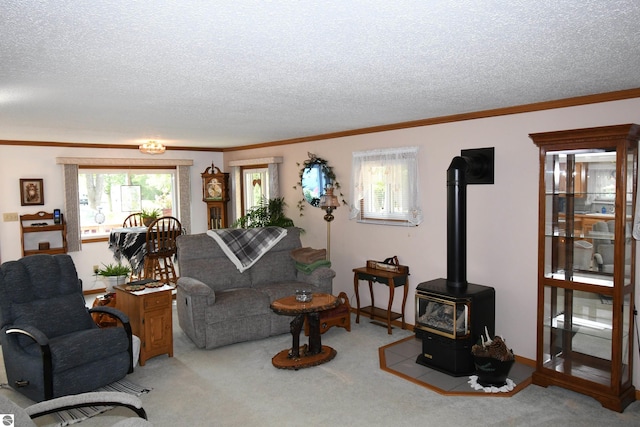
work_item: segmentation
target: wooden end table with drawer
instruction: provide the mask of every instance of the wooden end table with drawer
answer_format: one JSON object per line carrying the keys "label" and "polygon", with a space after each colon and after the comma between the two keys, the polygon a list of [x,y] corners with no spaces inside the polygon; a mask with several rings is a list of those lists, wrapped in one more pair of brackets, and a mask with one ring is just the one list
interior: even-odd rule
{"label": "wooden end table with drawer", "polygon": [[[402,268],[397,272],[388,271],[367,267],[357,268],[353,269],[354,275],[354,288],[357,306],[356,311],[356,323],[359,323],[360,313],[368,314],[371,320],[375,323],[375,319],[385,320],[388,334],[392,334],[392,329],[391,322],[401,317],[401,328],[406,329],[405,314],[405,307],[408,294],[408,284],[409,268],[406,266],[398,266]],[[389,289],[389,293],[388,304],[386,310],[375,306],[374,295],[372,285],[374,282],[386,285]],[[360,307],[359,288],[359,280],[368,281],[371,305],[363,308]],[[404,288],[401,310],[401,313],[392,312],[391,308],[394,298],[395,288],[400,286]]]}
{"label": "wooden end table with drawer", "polygon": [[132,333],[140,338],[141,343],[139,363],[142,367],[149,358],[164,354],[173,357],[172,307],[172,286],[166,285],[160,288],[146,288],[142,291],[132,292],[125,290],[126,285],[115,285],[116,295],[116,307],[129,317]]}

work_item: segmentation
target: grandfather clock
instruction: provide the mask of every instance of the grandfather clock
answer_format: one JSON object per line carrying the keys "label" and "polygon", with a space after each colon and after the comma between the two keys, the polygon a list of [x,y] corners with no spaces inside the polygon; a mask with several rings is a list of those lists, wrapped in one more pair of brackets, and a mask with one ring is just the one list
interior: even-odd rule
{"label": "grandfather clock", "polygon": [[227,204],[229,200],[229,173],[223,173],[212,163],[210,167],[207,167],[201,175],[203,188],[203,200],[207,206],[208,229],[220,229],[228,227]]}

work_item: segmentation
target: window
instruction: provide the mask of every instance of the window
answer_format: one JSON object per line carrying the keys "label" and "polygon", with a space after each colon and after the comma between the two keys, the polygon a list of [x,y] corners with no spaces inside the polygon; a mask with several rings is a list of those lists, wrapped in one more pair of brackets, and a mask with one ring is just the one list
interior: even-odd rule
{"label": "window", "polygon": [[263,167],[243,168],[243,215],[246,215],[251,208],[260,205],[261,200],[270,198],[269,189],[269,178],[268,167]]}
{"label": "window", "polygon": [[417,147],[406,147],[402,148],[373,150],[353,153],[352,162],[352,206],[351,219],[355,219],[359,222],[393,225],[417,225],[422,222],[422,213],[419,205],[418,188],[418,170]]}
{"label": "window", "polygon": [[143,210],[157,210],[161,216],[178,216],[173,208],[177,205],[176,198],[176,169],[127,169],[105,168],[90,169],[81,167],[78,172],[79,214],[80,220],[80,230],[82,239],[98,238],[107,236],[112,228],[121,227],[124,220],[129,214]]}
{"label": "window", "polygon": [[[147,171],[163,168],[175,171],[177,183],[174,194],[178,202],[171,210],[180,221],[184,229],[188,234],[191,229],[191,192],[190,177],[193,160],[183,159],[147,159],[105,158],[57,157],[55,163],[63,165],[63,177],[65,198],[64,203],[64,213],[67,226],[68,252],[76,252],[81,250],[83,237],[80,228],[80,206],[86,206],[79,190],[79,168],[93,168],[98,169],[102,168],[102,172],[109,170],[133,170],[138,169]],[[102,241],[108,238],[105,234],[102,238],[94,239],[98,241]],[[89,203],[88,196],[85,203]]]}
{"label": "window", "polygon": [[270,157],[266,158],[252,159],[229,161],[230,170],[231,204],[231,222],[246,214],[251,207],[258,205],[263,197],[271,199],[280,197],[278,164],[283,162],[283,157]]}

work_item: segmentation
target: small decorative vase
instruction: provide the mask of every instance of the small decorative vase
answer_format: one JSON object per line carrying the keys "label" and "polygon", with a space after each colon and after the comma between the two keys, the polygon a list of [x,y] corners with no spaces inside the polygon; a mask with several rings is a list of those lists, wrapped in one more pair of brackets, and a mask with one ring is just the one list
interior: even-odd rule
{"label": "small decorative vase", "polygon": [[499,387],[506,385],[506,380],[511,369],[515,361],[515,357],[513,360],[501,361],[497,359],[489,357],[481,357],[475,356],[473,357],[476,370],[476,374],[478,377],[477,382],[484,387],[488,387],[492,386]]}
{"label": "small decorative vase", "polygon": [[313,295],[311,291],[309,290],[297,290],[295,291],[296,301],[301,302],[308,302],[312,301]]}
{"label": "small decorative vase", "polygon": [[154,220],[154,218],[146,217],[144,217],[143,220],[143,224],[147,227],[149,227]]}

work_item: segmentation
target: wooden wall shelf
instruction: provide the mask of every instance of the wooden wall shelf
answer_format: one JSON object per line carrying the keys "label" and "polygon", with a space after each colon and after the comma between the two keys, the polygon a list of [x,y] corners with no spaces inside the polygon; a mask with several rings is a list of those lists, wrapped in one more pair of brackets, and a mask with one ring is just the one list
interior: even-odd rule
{"label": "wooden wall shelf", "polygon": [[[62,215],[59,224],[54,223],[54,214],[41,211],[35,214],[30,214],[20,215],[22,254],[24,256],[39,254],[58,254],[67,253],[66,224]],[[44,224],[42,225],[32,225],[34,224]]]}

